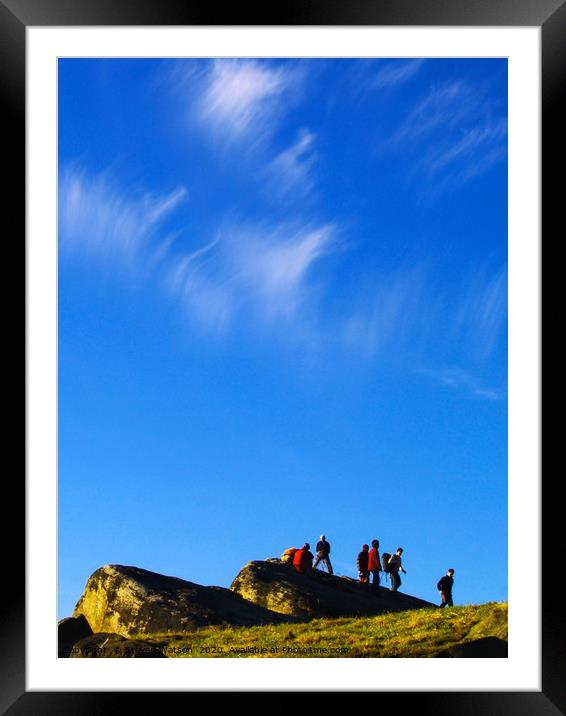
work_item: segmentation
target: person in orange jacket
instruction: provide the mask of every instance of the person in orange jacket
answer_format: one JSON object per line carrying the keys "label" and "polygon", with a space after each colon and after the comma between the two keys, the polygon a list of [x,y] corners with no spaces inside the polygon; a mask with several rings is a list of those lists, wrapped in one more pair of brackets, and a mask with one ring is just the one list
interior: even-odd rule
{"label": "person in orange jacket", "polygon": [[295,552],[293,559],[293,566],[296,571],[300,573],[308,573],[312,568],[312,562],[314,557],[310,550],[310,543],[305,543],[303,547]]}
{"label": "person in orange jacket", "polygon": [[379,547],[380,545],[379,540],[375,539],[371,542],[372,546],[369,551],[368,562],[368,570],[373,576],[372,587],[372,591],[376,596],[380,595],[379,589],[380,579],[380,573],[382,569],[379,552]]}

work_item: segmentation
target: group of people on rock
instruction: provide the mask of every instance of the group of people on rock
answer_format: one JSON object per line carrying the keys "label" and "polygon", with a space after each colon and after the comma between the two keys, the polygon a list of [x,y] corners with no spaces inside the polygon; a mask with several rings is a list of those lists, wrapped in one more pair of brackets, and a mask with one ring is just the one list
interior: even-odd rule
{"label": "group of people on rock", "polygon": [[[373,539],[370,546],[364,543],[357,557],[357,567],[360,583],[375,595],[380,597],[380,573],[383,572],[390,575],[391,581],[391,591],[396,592],[401,585],[400,572],[407,573],[402,564],[403,548],[399,547],[394,554],[383,553],[380,557],[380,545],[379,540]],[[310,543],[305,543],[301,549],[290,548],[285,551],[281,558],[284,563],[291,564],[296,572],[303,574],[316,569],[320,563],[324,564],[329,574],[334,574],[330,558],[330,544],[326,539],[325,535],[321,535],[316,547],[316,557],[310,552]],[[454,569],[450,568],[444,576],[437,582],[437,588],[440,593],[441,601],[440,607],[453,606],[452,594]]]}
{"label": "group of people on rock", "polygon": [[371,584],[371,591],[379,597],[380,573],[383,572],[389,573],[391,578],[391,591],[397,591],[401,584],[400,571],[407,573],[403,567],[401,556],[403,552],[403,548],[398,548],[394,555],[390,555],[385,552],[380,559],[379,549],[380,545],[379,540],[375,539],[371,543],[371,550],[368,544],[363,544],[357,558],[357,567],[360,582],[365,585],[370,586],[370,574],[372,579]]}
{"label": "group of people on rock", "polygon": [[292,564],[293,568],[300,573],[304,573],[316,568],[321,561],[324,564],[329,574],[333,574],[333,568],[329,557],[330,553],[330,543],[326,540],[325,535],[321,535],[316,547],[316,558],[310,551],[310,544],[306,542],[301,549],[291,548],[287,549],[283,554],[281,558],[283,562]]}

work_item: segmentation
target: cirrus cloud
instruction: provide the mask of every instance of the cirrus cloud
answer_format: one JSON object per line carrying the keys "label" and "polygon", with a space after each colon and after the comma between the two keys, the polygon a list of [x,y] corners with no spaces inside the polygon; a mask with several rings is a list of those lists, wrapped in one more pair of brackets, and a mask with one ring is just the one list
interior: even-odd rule
{"label": "cirrus cloud", "polygon": [[294,225],[232,227],[220,232],[214,240],[190,253],[178,256],[171,268],[168,279],[169,286],[181,299],[191,314],[201,322],[218,328],[223,327],[244,308],[247,314],[268,322],[296,319],[300,311],[311,310],[314,293],[310,278],[314,268],[322,258],[336,249],[335,227],[330,226]]}
{"label": "cirrus cloud", "polygon": [[143,193],[134,197],[123,191],[107,173],[91,175],[75,165],[64,168],[61,174],[58,192],[58,219],[60,246],[65,251],[79,250],[106,262],[131,262],[140,256],[144,249],[148,248],[160,225],[188,195],[187,189],[181,185],[167,194]]}
{"label": "cirrus cloud", "polygon": [[276,118],[281,110],[282,99],[297,78],[289,69],[280,68],[253,60],[229,59],[216,59],[212,63],[204,79],[204,85],[196,104],[198,117],[204,125],[213,130],[216,137],[225,140],[245,139],[256,143],[272,132]]}

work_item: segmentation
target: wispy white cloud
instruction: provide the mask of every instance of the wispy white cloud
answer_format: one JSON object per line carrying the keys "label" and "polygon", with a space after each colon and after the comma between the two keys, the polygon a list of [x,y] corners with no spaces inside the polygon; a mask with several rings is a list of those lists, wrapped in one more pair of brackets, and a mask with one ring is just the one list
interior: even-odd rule
{"label": "wispy white cloud", "polygon": [[457,80],[434,85],[413,107],[394,134],[382,144],[382,148],[404,152],[407,159],[413,161],[407,176],[409,181],[419,181],[425,195],[434,196],[470,181],[505,159],[507,150],[507,118],[499,112],[500,108],[491,105],[486,101],[485,90],[481,86],[475,87],[463,81]]}
{"label": "wispy white cloud", "polygon": [[425,271],[422,267],[405,267],[376,278],[370,290],[360,293],[361,305],[347,319],[342,333],[345,344],[356,350],[367,358],[372,358],[390,349],[398,349],[407,338],[415,339],[416,335],[425,330],[430,314],[431,303]]}
{"label": "wispy white cloud", "polygon": [[147,218],[150,225],[155,225],[163,218],[174,210],[181,201],[188,197],[188,193],[185,187],[179,187],[164,197],[156,197],[146,196],[144,200],[147,206]]}
{"label": "wispy white cloud", "polygon": [[478,270],[465,282],[462,291],[462,296],[458,304],[458,308],[454,315],[452,333],[454,339],[464,343],[470,352],[484,360],[489,358],[496,346],[507,320],[507,266],[505,265],[493,275],[488,275],[485,270]]}
{"label": "wispy white cloud", "polygon": [[166,280],[169,288],[175,297],[179,299],[181,306],[195,323],[199,323],[212,332],[222,333],[228,325],[237,306],[234,300],[233,292],[220,283],[209,272],[189,261],[190,257],[184,256],[174,263]]}
{"label": "wispy white cloud", "polygon": [[374,86],[379,88],[396,86],[405,83],[417,74],[425,61],[424,59],[412,59],[410,60],[390,61],[377,72],[372,83]]}
{"label": "wispy white cloud", "polygon": [[265,59],[218,59],[199,63],[178,61],[167,74],[168,85],[187,106],[190,127],[194,134],[208,137],[214,141],[207,149],[213,148],[215,154],[220,153],[225,161],[224,171],[240,171],[239,181],[249,181],[259,188],[258,194],[275,200],[302,199],[312,193],[315,187],[312,170],[317,160],[315,148],[316,136],[310,129],[298,126],[294,131],[294,139],[286,146],[281,144],[277,135],[292,108],[302,95],[307,74],[305,66],[295,62],[280,63]]}
{"label": "wispy white cloud", "polygon": [[302,305],[308,291],[307,278],[315,263],[331,251],[333,234],[331,225],[316,228],[304,227],[290,232],[286,229],[279,229],[271,234],[267,239],[263,236],[250,237],[244,245],[244,250],[233,245],[235,262],[239,269],[239,275],[263,305],[263,310],[273,317],[291,317]]}
{"label": "wispy white cloud", "polygon": [[458,183],[464,183],[482,174],[487,171],[492,167],[507,160],[507,146],[506,142],[501,142],[489,148],[478,156],[476,155],[473,162],[469,162],[466,166],[461,167],[455,178]]}
{"label": "wispy white cloud", "polygon": [[493,401],[498,401],[505,400],[507,391],[499,389],[487,387],[475,376],[469,372],[459,367],[452,366],[438,369],[431,369],[421,368],[417,372],[427,377],[436,383],[443,386],[454,389],[464,390],[473,397]]}
{"label": "wispy white cloud", "polygon": [[110,264],[117,261],[130,263],[149,247],[150,240],[154,238],[160,224],[187,196],[188,192],[184,187],[179,187],[164,195],[145,193],[133,198],[125,193],[104,173],[93,176],[76,167],[67,167],[62,171],[59,186],[59,210],[58,215],[60,246],[62,250],[86,252]]}
{"label": "wispy white cloud", "polygon": [[392,137],[388,140],[388,144],[396,145],[413,141],[441,127],[445,130],[466,119],[475,111],[475,101],[473,88],[461,81],[451,81],[433,85],[425,96],[420,99],[413,107]]}
{"label": "wispy white cloud", "polygon": [[[456,361],[479,369],[486,366],[497,352],[504,337],[507,315],[507,275],[505,266],[494,273],[478,267],[462,279],[462,284],[447,291],[444,283],[439,281],[430,262],[416,263],[412,266],[406,265],[374,276],[371,287],[357,287],[358,304],[344,318],[339,334],[342,345],[369,359],[395,355],[415,364],[420,364],[423,356],[429,354],[449,364]],[[447,372],[443,368],[442,376],[448,381],[457,379],[460,374]],[[478,393],[485,387],[478,383],[476,387]]]}
{"label": "wispy white cloud", "polygon": [[288,68],[278,67],[255,60],[229,59],[217,59],[212,62],[197,104],[198,115],[202,122],[214,131],[216,136],[226,140],[243,139],[256,143],[272,132],[281,107],[282,99],[296,78]]}
{"label": "wispy white cloud", "polygon": [[214,240],[190,253],[177,257],[170,271],[168,281],[170,287],[182,300],[189,312],[201,322],[219,329],[224,327],[244,309],[247,317],[254,317],[267,322],[296,319],[300,312],[311,310],[314,296],[310,279],[314,266],[335,249],[335,229],[331,226],[304,226],[248,227],[232,228],[220,233]]}
{"label": "wispy white cloud", "polygon": [[269,162],[265,170],[265,175],[272,180],[270,184],[270,191],[275,191],[278,196],[286,197],[292,194],[298,196],[305,196],[314,190],[314,182],[311,175],[311,171],[316,161],[316,156],[313,147],[316,138],[314,134],[306,129],[302,129],[299,133],[295,142]]}
{"label": "wispy white cloud", "polygon": [[214,331],[223,331],[239,314],[246,320],[266,323],[285,322],[290,330],[309,316],[316,320],[319,287],[324,283],[316,272],[324,257],[337,250],[336,226],[306,221],[281,224],[241,224],[236,221],[212,234],[212,239],[189,250],[180,248],[188,239],[179,240],[182,229],[178,224],[168,228],[166,221],[189,194],[183,186],[166,194],[130,193],[122,188],[107,174],[91,175],[75,166],[62,170],[59,191],[59,233],[61,251],[94,260],[104,269],[146,277],[152,272],[169,288],[192,317]]}
{"label": "wispy white cloud", "polygon": [[[505,155],[505,145],[501,143],[507,138],[507,122],[505,118],[501,118],[493,123],[489,120],[485,123],[463,131],[459,139],[448,145],[435,147],[422,162],[423,169],[430,174],[434,174],[446,169],[451,165],[469,157],[480,154],[481,169],[478,163],[473,163],[464,169],[466,178],[477,175],[479,170],[483,171],[500,158]],[[490,150],[488,155],[484,152],[486,148]]]}

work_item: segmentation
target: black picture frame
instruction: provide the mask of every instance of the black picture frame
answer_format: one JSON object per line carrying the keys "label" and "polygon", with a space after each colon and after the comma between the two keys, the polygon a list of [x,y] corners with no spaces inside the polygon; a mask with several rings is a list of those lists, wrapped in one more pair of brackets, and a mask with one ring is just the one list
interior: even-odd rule
{"label": "black picture frame", "polygon": [[[565,121],[560,99],[565,71],[566,39],[566,0],[449,0],[347,0],[289,0],[285,3],[260,7],[238,3],[219,8],[207,2],[187,0],[96,0],[0,0],[0,89],[5,145],[12,148],[14,161],[4,163],[10,167],[10,180],[4,192],[5,207],[9,207],[16,231],[11,236],[25,236],[25,188],[26,26],[144,25],[347,25],[420,26],[536,26],[541,28],[542,75],[543,185],[546,191],[543,203],[544,224],[549,229],[560,226],[558,193],[563,182],[556,186],[554,177],[561,177],[563,168],[558,148]],[[97,714],[123,708],[134,694],[129,692],[26,691],[25,614],[25,480],[13,480],[9,511],[21,515],[16,528],[2,520],[4,552],[10,566],[5,566],[0,639],[0,712],[15,716],[26,714]],[[538,714],[542,716],[566,714],[566,640],[562,608],[550,587],[542,590],[542,690],[538,692],[380,692],[377,708],[405,708],[414,708],[420,714],[459,716],[485,714]],[[543,487],[543,540],[542,575],[532,575],[525,564],[525,589],[539,589],[543,574],[559,568],[562,560],[554,547],[561,547],[560,520],[552,516],[553,508],[560,509],[559,481],[548,481]],[[144,705],[157,704],[154,693],[143,692]],[[158,693],[161,709],[164,693]]]}

